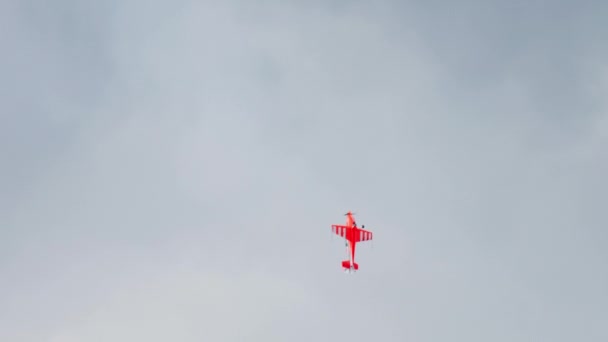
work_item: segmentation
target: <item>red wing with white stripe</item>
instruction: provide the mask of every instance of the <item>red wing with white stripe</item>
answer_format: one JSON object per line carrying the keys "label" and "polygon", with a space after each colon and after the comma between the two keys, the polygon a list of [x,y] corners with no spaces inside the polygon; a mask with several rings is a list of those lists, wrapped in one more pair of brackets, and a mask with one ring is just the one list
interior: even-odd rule
{"label": "red wing with white stripe", "polygon": [[347,226],[341,225],[332,225],[332,232],[342,237],[346,238],[348,229],[352,229],[352,228]]}
{"label": "red wing with white stripe", "polygon": [[345,238],[357,242],[369,241],[373,239],[373,233],[367,230],[341,225],[332,225],[332,231],[337,235]]}
{"label": "red wing with white stripe", "polygon": [[356,240],[357,242],[368,241],[372,240],[373,236],[373,233],[369,231],[361,229],[359,229],[357,233]]}

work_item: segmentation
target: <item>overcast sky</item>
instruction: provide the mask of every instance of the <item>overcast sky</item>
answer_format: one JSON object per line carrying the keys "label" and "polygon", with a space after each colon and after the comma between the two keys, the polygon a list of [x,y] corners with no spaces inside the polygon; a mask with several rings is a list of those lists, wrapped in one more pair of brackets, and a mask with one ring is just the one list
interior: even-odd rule
{"label": "overcast sky", "polygon": [[[603,1],[463,1],[456,3],[429,1],[214,1],[8,1],[0,2],[0,311],[0,340],[9,342],[236,341],[606,341],[608,337],[608,62],[608,4]],[[343,274],[344,242],[331,234],[330,224],[342,223],[348,209],[374,234],[374,241],[358,245],[356,259],[361,269],[355,274]]]}

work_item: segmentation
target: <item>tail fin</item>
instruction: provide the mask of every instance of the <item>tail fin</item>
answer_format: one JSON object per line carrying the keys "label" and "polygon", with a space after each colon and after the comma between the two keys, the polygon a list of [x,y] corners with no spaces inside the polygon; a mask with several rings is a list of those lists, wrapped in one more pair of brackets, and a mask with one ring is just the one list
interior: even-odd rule
{"label": "tail fin", "polygon": [[354,262],[352,263],[351,264],[350,260],[345,260],[343,261],[342,262],[342,267],[346,269],[351,269],[358,270],[358,264]]}

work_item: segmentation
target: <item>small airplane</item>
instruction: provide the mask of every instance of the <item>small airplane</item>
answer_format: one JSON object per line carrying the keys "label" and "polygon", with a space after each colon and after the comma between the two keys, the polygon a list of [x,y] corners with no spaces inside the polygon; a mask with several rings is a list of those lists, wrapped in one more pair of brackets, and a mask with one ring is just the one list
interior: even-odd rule
{"label": "small airplane", "polygon": [[367,230],[364,230],[365,226],[363,225],[359,229],[353,217],[353,213],[349,211],[345,214],[346,218],[346,225],[332,225],[332,232],[342,237],[344,236],[348,254],[350,259],[342,261],[342,266],[346,272],[351,273],[349,272],[357,271],[359,267],[355,260],[355,247],[357,242],[368,241],[373,239],[373,233]]}

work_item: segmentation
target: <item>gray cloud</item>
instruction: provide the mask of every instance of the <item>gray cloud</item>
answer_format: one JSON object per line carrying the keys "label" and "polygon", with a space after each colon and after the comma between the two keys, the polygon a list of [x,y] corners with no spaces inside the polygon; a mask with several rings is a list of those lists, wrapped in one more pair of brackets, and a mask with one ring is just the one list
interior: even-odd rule
{"label": "gray cloud", "polygon": [[[607,219],[602,204],[606,202],[607,138],[606,103],[601,97],[608,84],[603,64],[601,3],[593,6],[508,8],[492,3],[480,8],[472,2],[453,7],[384,2],[374,6],[360,2],[220,4],[127,1],[119,3],[62,2],[46,9],[26,3],[5,5],[1,19],[10,28],[2,38],[6,59],[3,82],[2,155],[0,242],[0,338],[13,341],[199,340],[203,338],[229,340],[447,340],[536,341],[540,339],[601,341],[606,335],[608,273],[604,272]],[[341,222],[344,210],[358,211],[358,220],[376,233],[374,242],[358,247],[359,274],[345,277],[338,268],[344,253],[342,241],[330,235],[329,224]]]}

